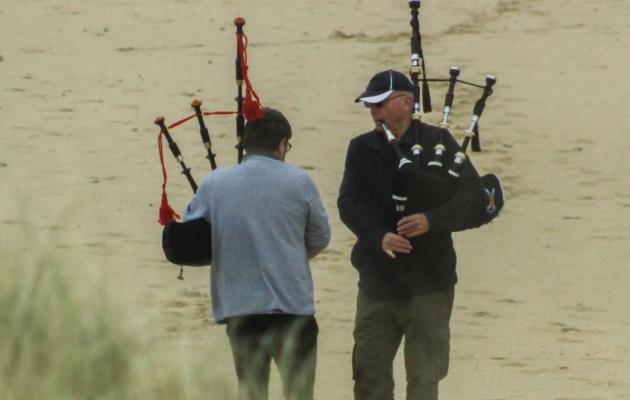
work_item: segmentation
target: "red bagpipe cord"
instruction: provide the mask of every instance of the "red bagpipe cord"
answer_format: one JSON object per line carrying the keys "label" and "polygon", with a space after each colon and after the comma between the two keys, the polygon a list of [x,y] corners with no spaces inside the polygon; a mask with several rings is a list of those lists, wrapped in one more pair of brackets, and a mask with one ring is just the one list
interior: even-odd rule
{"label": "red bagpipe cord", "polygon": [[240,57],[242,74],[246,89],[245,98],[243,102],[243,113],[246,119],[249,121],[261,118],[263,115],[263,109],[259,98],[252,86],[248,76],[247,52],[246,50],[248,42],[247,36],[240,31],[237,35],[237,49]]}
{"label": "red bagpipe cord", "polygon": [[[158,133],[158,150],[163,176],[162,192],[161,201],[159,212],[159,217],[158,222],[162,225],[166,225],[169,221],[181,219],[181,215],[174,210],[168,203],[168,197],[166,193],[167,174],[164,161],[163,149],[162,132]],[[194,118],[197,115],[193,114],[171,124],[167,128],[170,130]],[[213,112],[203,112],[204,116],[213,115],[232,115],[237,113],[234,111],[215,111]]]}
{"label": "red bagpipe cord", "polygon": [[160,134],[158,136],[158,149],[163,176],[163,179],[161,201],[159,212],[159,218],[158,222],[162,225],[166,225],[169,221],[173,220],[177,220],[181,218],[181,215],[176,212],[168,203],[168,198],[166,192],[167,174],[164,162],[163,150],[162,135],[160,130]]}

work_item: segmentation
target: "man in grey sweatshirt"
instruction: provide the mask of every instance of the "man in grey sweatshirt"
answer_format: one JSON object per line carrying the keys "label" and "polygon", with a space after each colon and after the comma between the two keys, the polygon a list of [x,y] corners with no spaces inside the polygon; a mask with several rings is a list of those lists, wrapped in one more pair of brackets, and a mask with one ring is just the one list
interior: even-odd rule
{"label": "man in grey sweatshirt", "polygon": [[327,215],[316,187],[307,172],[283,162],[291,146],[290,141],[292,134],[290,124],[279,111],[266,108],[262,117],[248,122],[245,128],[243,142],[247,154],[240,165],[215,170],[204,179],[186,210],[185,220],[203,218],[211,224],[213,257],[210,280],[213,315],[217,322],[226,323],[239,383],[239,396],[241,400],[267,399],[270,362],[273,358],[280,370],[285,396],[288,400],[312,400],[313,393],[318,328],[314,316],[313,284],[308,261],[326,247],[331,239]]}

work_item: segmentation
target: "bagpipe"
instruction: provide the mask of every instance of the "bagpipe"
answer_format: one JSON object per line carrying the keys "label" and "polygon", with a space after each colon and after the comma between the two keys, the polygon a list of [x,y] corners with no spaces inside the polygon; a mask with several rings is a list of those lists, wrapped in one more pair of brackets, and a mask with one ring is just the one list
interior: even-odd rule
{"label": "bagpipe", "polygon": [[[157,117],[153,122],[159,127],[158,142],[158,150],[163,174],[162,195],[158,222],[164,226],[162,234],[162,245],[165,256],[171,263],[181,266],[207,266],[211,264],[212,258],[212,250],[211,241],[212,233],[211,224],[202,218],[192,220],[184,222],[177,222],[181,217],[169,204],[166,192],[167,176],[163,152],[163,137],[167,141],[169,149],[181,168],[181,172],[186,178],[193,192],[197,192],[197,184],[191,173],[191,168],[187,166],[178,145],[171,134],[171,130],[193,119],[198,121],[200,137],[205,149],[211,172],[217,168],[216,155],[213,150],[209,131],[204,120],[204,116],[235,115],[237,144],[236,143],[237,158],[238,164],[242,161],[244,153],[243,136],[246,121],[253,120],[261,117],[263,113],[262,105],[258,96],[251,84],[248,74],[247,51],[248,39],[243,30],[245,19],[237,16],[234,20],[237,43],[235,65],[237,92],[235,99],[237,106],[237,111],[201,111],[202,102],[198,100],[192,101],[191,106],[194,113],[175,122],[167,125],[164,117]],[[178,278],[183,280],[183,267]]]}
{"label": "bagpipe", "polygon": [[[443,204],[452,197],[456,189],[461,170],[468,157],[466,152],[470,143],[472,151],[480,151],[479,130],[479,121],[485,107],[487,98],[492,95],[497,78],[491,75],[486,76],[485,85],[479,85],[459,79],[460,69],[454,66],[449,69],[449,79],[427,79],[426,74],[425,61],[422,50],[419,17],[420,0],[409,0],[411,19],[411,58],[410,76],[413,86],[413,144],[411,148],[411,158],[407,157],[400,148],[395,137],[388,128],[384,121],[380,121],[383,130],[399,161],[397,174],[394,179],[393,196],[396,212],[400,216],[427,211]],[[451,155],[453,161],[448,164],[446,149],[443,143],[438,142],[430,155],[425,157],[425,152],[420,143],[422,133],[421,112],[432,112],[429,82],[448,82],[448,88],[445,97],[441,122],[439,126],[448,130],[450,125],[448,121],[453,106],[455,87],[458,82],[482,89],[482,94],[475,103],[469,128],[465,130],[465,137],[458,151]],[[495,174],[486,174],[480,177],[487,200],[484,208],[464,229],[474,228],[489,223],[499,214],[504,204],[504,196],[500,179]]]}

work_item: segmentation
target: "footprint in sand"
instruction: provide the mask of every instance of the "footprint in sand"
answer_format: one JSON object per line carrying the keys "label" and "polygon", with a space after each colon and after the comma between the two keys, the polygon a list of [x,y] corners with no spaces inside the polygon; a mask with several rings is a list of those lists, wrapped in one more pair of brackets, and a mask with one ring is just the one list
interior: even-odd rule
{"label": "footprint in sand", "polygon": [[470,340],[474,340],[487,341],[488,337],[484,335],[480,335],[467,333],[461,333],[463,334],[458,333],[454,333],[452,337],[459,338]]}
{"label": "footprint in sand", "polygon": [[581,186],[590,187],[595,187],[607,182],[616,182],[617,180],[616,178],[612,177],[602,177],[604,178],[599,178],[591,180],[584,180],[579,182],[580,187]]}
{"label": "footprint in sand", "polygon": [[146,286],[149,288],[152,289],[161,289],[165,288],[165,285],[157,284],[151,284]]}
{"label": "footprint in sand", "polygon": [[186,289],[180,290],[180,294],[185,297],[192,298],[198,298],[206,296],[207,298],[207,295],[205,291],[197,291]]}
{"label": "footprint in sand", "polygon": [[202,301],[204,302],[200,302],[196,303],[195,308],[194,315],[196,319],[200,319],[207,318],[210,314],[210,303],[207,301]]}
{"label": "footprint in sand", "polygon": [[100,183],[103,181],[111,181],[117,179],[117,177],[115,176],[100,177],[94,176],[89,176],[88,179],[90,184],[93,184]]}
{"label": "footprint in sand", "polygon": [[498,318],[498,315],[485,311],[479,311],[472,314],[476,317],[483,318],[487,318],[494,319]]}
{"label": "footprint in sand", "polygon": [[527,364],[522,362],[516,361],[512,361],[504,363],[505,366],[509,367],[522,368],[527,366]]}
{"label": "footprint in sand", "polygon": [[167,306],[177,308],[183,308],[187,306],[189,304],[184,301],[179,300],[175,300],[167,303]]}
{"label": "footprint in sand", "polygon": [[593,140],[589,138],[579,138],[575,140],[574,143],[578,145],[589,145],[593,144]]}
{"label": "footprint in sand", "polygon": [[562,337],[560,338],[558,338],[557,341],[562,343],[575,344],[584,343],[584,340],[570,338]]}
{"label": "footprint in sand", "polygon": [[481,327],[486,326],[486,324],[478,320],[464,320],[463,323],[464,324],[471,327]]}
{"label": "footprint in sand", "polygon": [[515,304],[519,303],[518,301],[511,298],[501,298],[503,299],[498,299],[497,302],[504,303]]}
{"label": "footprint in sand", "polygon": [[563,309],[576,312],[585,313],[590,313],[597,314],[602,313],[607,311],[606,309],[598,308],[591,307],[583,304],[584,303],[577,303],[575,306],[565,307]]}
{"label": "footprint in sand", "polygon": [[569,332],[580,332],[579,328],[568,325],[562,322],[550,322],[547,324],[557,328],[560,328],[560,331],[564,333]]}

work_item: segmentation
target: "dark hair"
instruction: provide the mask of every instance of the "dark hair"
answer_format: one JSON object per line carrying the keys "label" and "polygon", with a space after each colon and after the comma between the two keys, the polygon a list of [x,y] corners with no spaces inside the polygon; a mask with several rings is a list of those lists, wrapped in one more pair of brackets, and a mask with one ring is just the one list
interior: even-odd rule
{"label": "dark hair", "polygon": [[291,127],[288,121],[280,111],[270,108],[264,108],[262,117],[255,120],[248,121],[244,129],[243,144],[247,151],[257,150],[274,151],[279,147],[280,142],[284,139],[290,139],[292,135]]}

